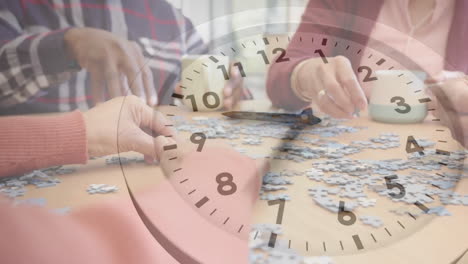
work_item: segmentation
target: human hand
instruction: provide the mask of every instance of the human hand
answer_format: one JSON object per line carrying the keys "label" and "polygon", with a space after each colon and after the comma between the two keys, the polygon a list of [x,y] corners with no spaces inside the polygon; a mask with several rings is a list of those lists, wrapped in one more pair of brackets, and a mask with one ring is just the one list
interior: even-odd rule
{"label": "human hand", "polygon": [[[91,109],[83,114],[85,122],[88,151],[89,156],[101,156],[130,151],[135,151],[145,155],[145,160],[149,162],[159,159],[165,145],[175,144],[175,140],[166,136],[174,136],[175,132],[169,125],[170,121],[166,119],[162,113],[155,111],[150,107],[145,104],[136,96],[127,96],[112,99]],[[149,133],[144,132],[149,130]]]}
{"label": "human hand", "polygon": [[[230,110],[236,107],[240,100],[252,99],[251,93],[244,85],[243,77],[240,74],[236,67],[230,67],[230,77],[223,90],[223,109]],[[176,85],[175,90],[176,93],[183,94],[183,92],[180,83]]]}
{"label": "human hand", "polygon": [[427,83],[425,84],[434,84],[443,82],[448,81],[454,79],[458,79],[466,77],[464,76],[466,75],[462,72],[456,71],[442,71],[437,74],[433,76],[429,76],[425,82]]}
{"label": "human hand", "polygon": [[231,65],[230,70],[230,79],[226,84],[223,91],[224,101],[223,99],[224,105],[224,109],[231,110],[236,107],[240,100],[252,99],[252,95],[249,90],[245,87],[243,79],[237,67],[232,67]]}
{"label": "human hand", "polygon": [[141,50],[137,43],[123,39],[105,30],[89,28],[72,28],[65,33],[65,42],[70,56],[76,60],[82,68],[86,69],[90,73],[91,79],[91,87],[93,99],[96,104],[105,101],[105,94],[112,98],[124,95],[132,94],[144,99],[148,105],[155,106],[158,100],[156,92],[154,88],[152,72],[146,64]]}
{"label": "human hand", "polygon": [[453,137],[465,147],[468,147],[468,106],[466,103],[468,99],[468,77],[463,77],[465,78],[452,79],[439,84],[434,84],[429,86],[429,90],[434,100],[435,106],[434,116],[440,119],[443,124],[449,128]]}
{"label": "human hand", "polygon": [[322,58],[313,58],[303,62],[297,66],[293,73],[292,88],[298,97],[310,102],[314,102],[320,109],[323,112],[337,118],[353,118],[353,114],[357,109],[364,110],[367,108],[367,98],[352,68],[350,61],[346,57],[338,56],[337,57],[327,58],[328,63],[324,63]]}

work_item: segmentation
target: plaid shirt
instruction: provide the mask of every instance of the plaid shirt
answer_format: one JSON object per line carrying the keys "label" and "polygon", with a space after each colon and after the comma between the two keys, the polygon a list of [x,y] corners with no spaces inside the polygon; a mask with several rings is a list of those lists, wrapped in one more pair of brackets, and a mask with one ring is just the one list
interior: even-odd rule
{"label": "plaid shirt", "polygon": [[0,114],[11,114],[66,111],[77,109],[85,110],[93,106],[90,94],[90,78],[86,71],[77,69],[76,62],[67,56],[64,40],[66,30],[73,27],[89,27],[107,30],[123,38],[136,42],[141,46],[154,78],[154,85],[157,90],[160,103],[165,104],[171,102],[170,93],[179,79],[181,57],[186,54],[197,54],[206,52],[206,48],[190,21],[164,0],[5,0],[0,1]]}

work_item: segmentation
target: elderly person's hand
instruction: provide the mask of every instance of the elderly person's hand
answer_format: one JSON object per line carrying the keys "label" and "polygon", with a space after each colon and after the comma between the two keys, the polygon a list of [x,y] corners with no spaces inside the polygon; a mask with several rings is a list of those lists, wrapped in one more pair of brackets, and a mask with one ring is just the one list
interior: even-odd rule
{"label": "elderly person's hand", "polygon": [[97,104],[106,100],[105,96],[112,98],[120,96],[133,94],[145,100],[147,104],[153,106],[157,104],[158,100],[151,71],[145,62],[142,52],[138,44],[119,37],[105,30],[90,28],[72,28],[65,33],[65,44],[71,57],[77,61],[79,65],[88,71],[91,77],[91,86],[93,99]]}
{"label": "elderly person's hand", "polygon": [[244,100],[253,99],[249,89],[245,87],[243,79],[239,71],[236,67],[231,67],[230,72],[230,79],[225,86],[223,92],[224,98],[223,103],[224,101],[224,108],[227,110],[231,110],[236,107],[240,100]]}
{"label": "elderly person's hand", "polygon": [[[226,84],[223,90],[223,102],[225,110],[231,110],[236,107],[238,103],[242,100],[246,100],[253,99],[252,95],[249,89],[245,87],[243,79],[239,71],[236,67],[230,66],[230,79]],[[183,92],[180,84],[176,84],[175,91],[181,95]]]}
{"label": "elderly person's hand", "polygon": [[160,160],[159,159],[165,145],[175,144],[173,137],[176,133],[169,125],[172,123],[161,113],[152,109],[135,96],[128,96],[126,97],[118,97],[99,105],[84,113],[84,117],[86,129],[86,134],[88,145],[88,152],[90,156],[101,156],[123,152],[134,151],[144,154],[146,161]]}
{"label": "elderly person's hand", "polygon": [[452,79],[436,84],[431,84],[429,89],[433,96],[435,103],[435,108],[434,115],[441,120],[442,123],[450,128],[453,137],[466,147],[468,146],[468,77],[461,78]]}
{"label": "elderly person's hand", "polygon": [[292,89],[297,96],[303,100],[311,103],[315,103],[320,109],[323,112],[337,118],[353,118],[353,113],[357,110],[365,110],[367,107],[367,101],[366,96],[362,88],[357,79],[350,62],[346,57],[340,56],[327,58],[311,58],[299,64],[294,70],[291,80]]}

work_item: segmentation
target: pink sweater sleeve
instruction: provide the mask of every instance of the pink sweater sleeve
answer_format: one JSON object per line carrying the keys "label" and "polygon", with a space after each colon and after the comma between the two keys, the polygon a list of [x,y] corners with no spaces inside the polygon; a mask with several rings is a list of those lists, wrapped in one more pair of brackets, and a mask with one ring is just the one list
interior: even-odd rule
{"label": "pink sweater sleeve", "polygon": [[[316,12],[316,8],[323,9],[334,9],[335,2],[343,2],[341,1],[310,0],[302,17],[302,21],[288,47],[286,53],[289,58],[288,62],[275,62],[270,68],[267,81],[267,93],[274,106],[295,111],[305,107],[309,104],[301,100],[295,95],[291,88],[291,76],[295,67],[302,61],[319,56],[314,53],[317,45],[307,45],[311,40],[313,33],[332,34],[334,33],[324,29],[320,24],[339,24],[335,17],[330,16],[323,12]],[[322,50],[329,57],[329,48],[323,46]],[[314,39],[314,42],[320,42],[322,39]]]}
{"label": "pink sweater sleeve", "polygon": [[17,175],[37,169],[66,164],[85,164],[88,158],[87,151],[86,132],[82,112],[76,111],[75,112],[53,116],[26,116],[4,117],[0,118],[0,177]]}

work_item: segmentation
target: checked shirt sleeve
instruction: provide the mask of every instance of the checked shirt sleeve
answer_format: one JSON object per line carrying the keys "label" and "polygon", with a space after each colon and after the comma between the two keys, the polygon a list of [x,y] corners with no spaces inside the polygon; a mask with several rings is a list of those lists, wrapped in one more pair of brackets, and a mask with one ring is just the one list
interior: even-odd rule
{"label": "checked shirt sleeve", "polygon": [[69,79],[74,68],[77,68],[72,59],[67,56],[64,40],[64,35],[67,29],[37,33],[37,34],[26,32],[14,12],[5,3],[0,3],[0,109],[28,101],[32,97],[38,94],[41,90],[61,83]]}
{"label": "checked shirt sleeve", "polygon": [[209,51],[208,47],[204,42],[202,38],[198,32],[197,31],[193,24],[188,18],[184,17],[185,21],[185,30],[186,36],[185,34],[186,51],[183,51],[187,54],[191,54],[193,55],[200,54],[205,54]]}

